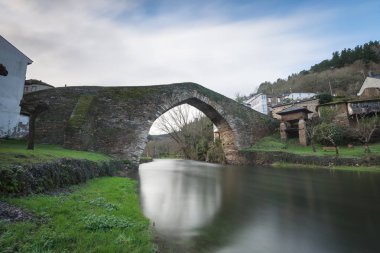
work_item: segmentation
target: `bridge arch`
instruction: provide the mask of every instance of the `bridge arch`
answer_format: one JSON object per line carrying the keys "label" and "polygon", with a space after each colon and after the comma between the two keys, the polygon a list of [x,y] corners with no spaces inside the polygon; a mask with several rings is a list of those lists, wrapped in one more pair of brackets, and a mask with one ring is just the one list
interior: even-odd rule
{"label": "bridge arch", "polygon": [[222,142],[226,157],[227,163],[235,163],[238,158],[237,153],[239,149],[249,147],[259,139],[272,131],[276,124],[274,120],[209,89],[194,83],[180,83],[176,84],[147,86],[110,87],[90,87],[90,86],[64,87],[39,91],[25,95],[24,100],[30,105],[42,101],[49,105],[49,110],[41,114],[36,122],[36,142],[43,143],[61,144],[65,147],[80,150],[91,150],[105,153],[130,160],[134,165],[138,163],[147,142],[147,138],[150,128],[155,120],[161,115],[172,108],[185,103],[195,107],[204,113],[218,128],[221,133]]}
{"label": "bridge arch", "polygon": [[[148,134],[154,122],[167,112],[179,106],[186,104],[191,106],[197,109],[201,112],[218,128],[223,148],[224,153],[226,160],[230,160],[230,156],[235,155],[238,150],[236,143],[236,137],[234,132],[229,123],[217,110],[217,109],[202,100],[198,97],[191,97],[179,102],[177,100],[173,103],[168,103],[160,106],[155,114],[156,118],[151,124],[148,130]],[[148,141],[146,136],[146,143]]]}

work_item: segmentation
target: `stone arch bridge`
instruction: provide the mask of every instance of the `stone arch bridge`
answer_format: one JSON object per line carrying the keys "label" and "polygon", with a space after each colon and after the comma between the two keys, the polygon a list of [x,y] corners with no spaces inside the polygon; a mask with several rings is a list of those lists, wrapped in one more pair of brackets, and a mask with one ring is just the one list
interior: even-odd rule
{"label": "stone arch bridge", "polygon": [[115,87],[84,86],[70,87],[63,87],[30,93],[24,96],[24,102],[30,105],[36,104],[42,101],[46,103],[49,109],[41,114],[37,119],[35,125],[36,142],[41,143],[60,144],[67,148],[81,150],[92,150],[127,159],[137,165],[146,145],[149,131],[154,121],[161,115],[172,108],[186,103],[195,107],[204,113],[218,127],[227,162],[232,164],[237,162],[237,153],[239,149],[246,148],[250,146],[262,137],[270,133],[275,126],[274,122],[270,117],[263,115],[220,94],[194,83],[177,83],[166,85]]}

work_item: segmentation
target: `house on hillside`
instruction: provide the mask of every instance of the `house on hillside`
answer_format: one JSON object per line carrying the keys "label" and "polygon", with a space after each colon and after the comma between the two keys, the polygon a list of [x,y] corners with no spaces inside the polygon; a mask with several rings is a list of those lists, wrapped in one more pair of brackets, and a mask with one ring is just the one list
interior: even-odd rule
{"label": "house on hillside", "polygon": [[280,98],[279,98],[275,96],[270,96],[263,93],[260,93],[255,95],[249,99],[245,101],[245,105],[246,104],[253,109],[261,113],[266,115],[270,115],[272,106],[277,104],[280,102]]}
{"label": "house on hillside", "polygon": [[307,99],[298,101],[291,101],[293,102],[279,104],[272,106],[272,117],[276,119],[281,120],[281,116],[279,113],[284,110],[288,108],[296,106],[297,107],[303,107],[307,108],[310,112],[308,114],[308,118],[312,118],[313,114],[317,114],[317,107],[319,104],[319,99],[315,98],[309,98],[311,99]]}
{"label": "house on hillside", "polygon": [[356,124],[356,117],[365,117],[380,116],[380,75],[376,75],[370,74],[365,80],[359,91],[357,95],[360,96],[356,99],[348,99],[340,101],[336,101],[324,104],[318,106],[317,110],[320,117],[322,113],[326,108],[335,112],[335,117],[332,122],[342,126],[352,126]]}
{"label": "house on hillside", "polygon": [[288,99],[297,101],[298,100],[310,99],[311,98],[317,95],[316,93],[291,93],[283,97],[283,99]]}
{"label": "house on hillside", "polygon": [[0,137],[12,137],[18,130],[21,124],[27,124],[27,117],[20,115],[20,102],[23,95],[27,66],[33,62],[33,61],[0,35]]}
{"label": "house on hillside", "polygon": [[345,126],[349,126],[354,125],[357,117],[363,117],[380,116],[380,98],[376,98],[372,99],[360,99],[343,101],[333,102],[321,105],[317,107],[318,113],[320,117],[322,112],[326,108],[331,109],[329,110],[334,110],[336,114],[333,122],[338,125]]}
{"label": "house on hillside", "polygon": [[370,73],[368,77],[366,78],[357,95],[364,99],[369,98],[371,98],[375,96],[380,96],[380,76],[378,73],[377,75],[375,74]]}
{"label": "house on hillside", "polygon": [[289,136],[298,137],[300,145],[307,146],[306,123],[304,123],[309,119],[308,116],[309,114],[313,114],[313,112],[302,106],[292,106],[285,109],[277,113],[277,114],[281,116],[280,131],[281,139],[286,140]]}

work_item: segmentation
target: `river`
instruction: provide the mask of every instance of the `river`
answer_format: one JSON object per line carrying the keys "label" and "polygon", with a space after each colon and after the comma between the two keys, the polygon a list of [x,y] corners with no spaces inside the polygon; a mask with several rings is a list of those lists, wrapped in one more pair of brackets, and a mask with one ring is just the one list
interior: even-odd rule
{"label": "river", "polygon": [[142,209],[144,213],[153,223],[158,236],[161,252],[253,253],[257,252],[270,253],[353,253],[380,252],[380,175],[367,173],[337,172],[326,170],[288,169],[280,169],[256,167],[228,166],[183,160],[155,160],[154,162],[142,164],[139,170],[139,185]]}

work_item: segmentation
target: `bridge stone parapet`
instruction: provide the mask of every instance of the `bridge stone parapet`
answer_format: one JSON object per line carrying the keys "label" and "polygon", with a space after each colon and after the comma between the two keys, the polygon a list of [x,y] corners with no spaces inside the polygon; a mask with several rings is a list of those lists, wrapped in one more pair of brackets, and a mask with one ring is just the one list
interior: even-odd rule
{"label": "bridge stone parapet", "polygon": [[232,164],[236,162],[238,149],[249,147],[262,137],[272,132],[277,123],[269,117],[261,114],[224,96],[195,83],[177,83],[177,84],[146,86],[108,87],[89,86],[67,87],[45,90],[25,95],[24,100],[28,102],[42,101],[48,104],[49,110],[41,114],[36,122],[36,141],[42,143],[61,144],[65,147],[80,150],[91,150],[105,153],[122,158],[129,159],[134,165],[138,163],[146,144],[149,131],[154,121],[165,112],[179,105],[187,103],[202,111],[218,127],[227,162]]}

